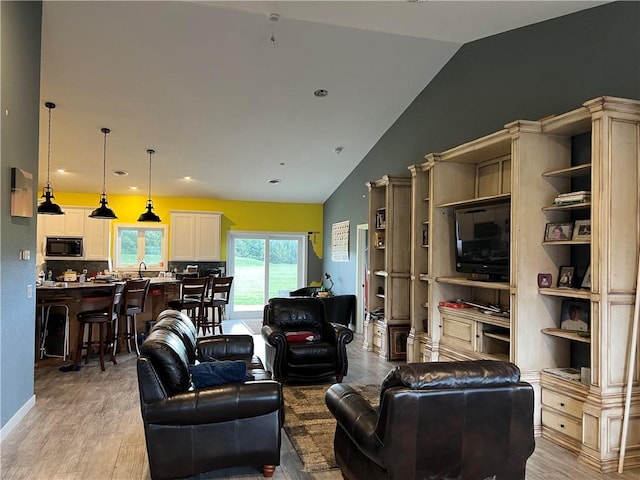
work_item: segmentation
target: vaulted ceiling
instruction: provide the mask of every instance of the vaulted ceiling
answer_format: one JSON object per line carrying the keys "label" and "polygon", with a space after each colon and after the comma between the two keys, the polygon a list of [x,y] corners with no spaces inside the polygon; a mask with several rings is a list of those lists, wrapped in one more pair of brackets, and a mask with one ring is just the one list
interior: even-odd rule
{"label": "vaulted ceiling", "polygon": [[[43,7],[39,186],[46,182],[48,112],[43,102],[56,102],[51,121],[51,183],[57,192],[101,192],[104,156],[102,127],[108,127],[106,192],[147,194],[149,167],[148,148],[157,150],[152,160],[152,194],[159,195],[262,201],[318,203],[326,200],[416,97],[464,43],[605,3],[592,1],[538,2],[430,1],[419,3],[400,1],[286,1],[282,2],[148,1],[45,1]],[[327,90],[324,98],[313,95],[316,90]]]}

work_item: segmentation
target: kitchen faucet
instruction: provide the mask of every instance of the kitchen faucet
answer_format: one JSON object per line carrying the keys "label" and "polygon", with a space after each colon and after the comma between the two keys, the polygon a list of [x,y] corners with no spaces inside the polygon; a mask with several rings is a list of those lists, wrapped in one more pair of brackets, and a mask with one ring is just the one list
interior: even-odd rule
{"label": "kitchen faucet", "polygon": [[147,270],[147,266],[145,262],[143,261],[142,260],[139,264],[138,275],[139,273],[139,278],[143,278],[142,273],[142,266],[144,266],[144,270],[146,271]]}

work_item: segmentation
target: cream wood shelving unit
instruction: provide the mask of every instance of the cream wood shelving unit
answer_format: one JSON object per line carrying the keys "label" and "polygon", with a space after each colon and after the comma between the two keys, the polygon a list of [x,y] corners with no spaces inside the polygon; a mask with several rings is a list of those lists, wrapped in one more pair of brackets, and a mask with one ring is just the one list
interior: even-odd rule
{"label": "cream wood shelving unit", "polygon": [[[411,228],[410,217],[411,181],[409,177],[385,176],[379,180],[367,183],[369,191],[369,248],[367,277],[368,281],[368,298],[367,313],[364,324],[364,341],[363,348],[377,353],[387,359],[391,358],[389,327],[400,326],[409,326],[410,318],[409,302],[410,280],[410,240]],[[376,318],[371,313],[377,311],[383,309],[384,314]]]}
{"label": "cream wood shelving unit", "polygon": [[[523,379],[535,387],[535,432],[578,453],[580,459],[601,472],[614,471],[617,466],[634,301],[640,237],[640,101],[602,97],[587,101],[578,109],[540,121],[517,121],[507,124],[504,129],[441,153],[427,154],[425,164],[410,166],[412,187],[411,331],[408,343],[408,361],[482,359],[507,359],[519,365]],[[510,276],[508,282],[479,282],[455,271],[453,214],[456,208],[485,205],[510,200]],[[537,273],[552,272],[555,282],[560,265],[577,265],[582,270],[591,265],[591,289],[537,288]],[[625,465],[629,468],[640,465],[640,361],[637,355]],[[589,301],[591,332],[589,338],[559,329],[563,302],[567,300]],[[591,240],[543,241],[546,223],[591,219]],[[439,306],[439,302],[458,299],[500,305],[511,314],[500,317],[473,310]],[[567,206],[552,205],[557,194],[584,189],[592,190],[591,202]],[[560,376],[561,369],[589,367],[591,377],[582,382]],[[428,225],[426,250],[421,245],[424,226]]]}

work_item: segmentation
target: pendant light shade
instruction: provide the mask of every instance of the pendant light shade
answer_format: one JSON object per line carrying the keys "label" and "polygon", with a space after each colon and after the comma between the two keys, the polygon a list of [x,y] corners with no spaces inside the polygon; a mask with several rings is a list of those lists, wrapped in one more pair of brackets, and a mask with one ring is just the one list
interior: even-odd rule
{"label": "pendant light shade", "polygon": [[38,205],[37,214],[56,215],[60,215],[64,214],[60,206],[51,201],[54,199],[53,190],[50,185],[51,141],[51,110],[57,106],[51,102],[46,102],[45,105],[49,110],[48,117],[48,133],[47,156],[47,180],[41,198],[44,198],[44,201]]}
{"label": "pendant light shade", "polygon": [[139,217],[137,221],[140,222],[159,222],[161,221],[160,217],[153,212],[153,203],[151,197],[151,173],[152,169],[151,164],[151,160],[152,156],[156,151],[152,149],[148,149],[147,152],[149,155],[149,173],[148,194],[148,198],[146,208],[146,212],[142,213]]}
{"label": "pendant light shade", "polygon": [[90,218],[103,219],[118,219],[113,210],[107,207],[106,182],[106,143],[107,134],[110,133],[110,129],[106,128],[102,128],[101,131],[104,135],[103,152],[103,186],[100,201],[100,206],[92,212],[89,216]]}

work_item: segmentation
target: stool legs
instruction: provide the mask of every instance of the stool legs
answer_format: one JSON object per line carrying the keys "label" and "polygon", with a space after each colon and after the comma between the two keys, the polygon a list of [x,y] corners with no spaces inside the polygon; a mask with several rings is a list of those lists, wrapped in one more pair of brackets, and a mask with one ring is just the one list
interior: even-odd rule
{"label": "stool legs", "polygon": [[[101,370],[105,372],[105,364],[104,360],[106,350],[109,350],[110,361],[115,365],[118,365],[112,347],[112,341],[114,343],[113,328],[110,322],[81,322],[79,324],[77,347],[75,355],[74,364],[77,369],[80,365],[82,360],[82,349],[86,348],[85,364],[87,364],[93,347],[96,345],[98,346]],[[98,326],[98,340],[93,340],[93,327],[94,323]],[[84,342],[85,325],[88,326],[87,331],[87,341]]]}
{"label": "stool legs", "polygon": [[125,332],[121,334],[118,331],[118,327],[119,319],[115,321],[114,330],[114,338],[112,351],[115,356],[118,346],[118,340],[121,336],[125,340],[127,347],[127,352],[131,353],[131,342],[133,341],[134,346],[137,356],[140,356],[140,353],[138,343],[136,313],[132,314],[124,315],[125,318],[124,323]]}
{"label": "stool legs", "polygon": [[[69,353],[69,307],[65,304],[53,304],[46,306],[46,315],[45,312],[45,306],[42,307],[43,324],[42,331],[42,335],[40,347],[40,359],[44,359],[44,356],[51,357],[62,357],[65,362]],[[63,350],[62,355],[56,355],[47,353],[46,348],[46,344],[49,328],[50,311],[52,307],[56,307],[63,308],[65,312],[64,329]]]}

